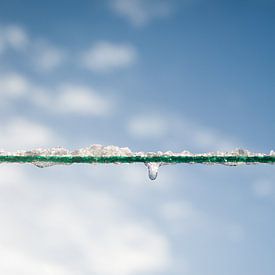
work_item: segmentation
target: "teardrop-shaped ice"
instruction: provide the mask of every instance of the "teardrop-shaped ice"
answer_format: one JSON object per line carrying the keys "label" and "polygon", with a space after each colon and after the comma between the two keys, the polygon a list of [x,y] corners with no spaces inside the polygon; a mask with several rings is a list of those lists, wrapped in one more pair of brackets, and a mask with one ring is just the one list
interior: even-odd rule
{"label": "teardrop-shaped ice", "polygon": [[147,165],[148,171],[148,175],[151,180],[155,180],[156,179],[158,174],[158,170],[160,166],[160,163],[145,163],[146,167]]}

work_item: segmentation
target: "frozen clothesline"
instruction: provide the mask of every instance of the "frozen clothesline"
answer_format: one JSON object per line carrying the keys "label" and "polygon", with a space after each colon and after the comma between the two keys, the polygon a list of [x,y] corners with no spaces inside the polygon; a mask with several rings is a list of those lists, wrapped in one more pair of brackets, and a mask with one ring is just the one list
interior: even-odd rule
{"label": "frozen clothesline", "polygon": [[127,147],[122,148],[115,146],[104,146],[96,144],[86,148],[72,151],[62,148],[42,149],[38,149],[27,151],[8,152],[0,151],[0,163],[31,163],[41,168],[56,165],[67,165],[75,163],[103,164],[112,163],[116,164],[125,163],[143,163],[147,166],[149,173],[149,178],[153,180],[157,177],[158,172],[158,168],[162,165],[182,163],[195,164],[209,164],[207,165],[221,164],[230,166],[234,166],[244,164],[275,164],[275,152],[271,151],[270,154],[254,153],[242,149],[238,149],[231,152],[218,152],[198,154],[193,154],[187,151],[176,153],[170,151],[164,152],[133,152]]}

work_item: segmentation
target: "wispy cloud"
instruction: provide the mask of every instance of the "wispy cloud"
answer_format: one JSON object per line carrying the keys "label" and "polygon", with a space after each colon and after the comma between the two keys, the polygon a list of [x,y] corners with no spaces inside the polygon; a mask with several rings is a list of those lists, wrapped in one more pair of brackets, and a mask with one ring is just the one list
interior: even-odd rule
{"label": "wispy cloud", "polygon": [[93,71],[103,73],[109,72],[128,67],[135,63],[137,59],[137,53],[134,47],[128,44],[120,44],[108,42],[98,42],[90,48],[90,49],[83,53],[82,58],[82,63],[84,67]]}
{"label": "wispy cloud", "polygon": [[45,93],[41,96],[39,94],[39,100],[35,100],[38,104],[42,106],[47,110],[51,110],[57,113],[66,114],[78,115],[97,116],[104,116],[109,114],[112,110],[114,106],[113,105],[110,98],[104,96],[94,89],[86,86],[83,86],[66,83],[57,87],[55,94],[51,96],[49,95],[45,99]]}
{"label": "wispy cloud", "polygon": [[129,275],[160,272],[166,269],[171,260],[170,250],[167,238],[159,228],[143,218],[132,215],[131,209],[122,201],[110,195],[106,192],[95,190],[82,182],[87,180],[83,175],[81,184],[75,184],[67,180],[65,184],[55,179],[50,183],[41,179],[37,180],[33,172],[30,176],[19,168],[3,170],[6,178],[12,185],[0,184],[0,196],[2,207],[0,211],[0,217],[2,224],[0,231],[0,254],[6,261],[0,265],[0,273],[7,274],[36,274],[38,269],[41,274],[73,274],[76,269],[82,274]]}
{"label": "wispy cloud", "polygon": [[128,130],[130,133],[132,135],[139,138],[157,138],[165,136],[168,133],[169,129],[169,124],[165,118],[160,115],[154,115],[146,116],[142,115],[140,116],[132,117],[128,124]]}
{"label": "wispy cloud", "polygon": [[39,107],[46,112],[51,113],[65,114],[85,116],[104,116],[110,114],[114,109],[114,99],[102,94],[103,93],[89,86],[83,85],[77,85],[65,82],[58,84],[52,88],[41,86],[19,73],[10,72],[0,77],[0,88],[1,92],[0,96],[1,102],[3,107],[8,107],[23,99],[34,105]]}
{"label": "wispy cloud", "polygon": [[0,77],[1,98],[19,98],[23,96],[27,95],[28,92],[30,87],[29,83],[26,78],[21,75],[20,74],[11,72],[11,73],[2,74]]}
{"label": "wispy cloud", "polygon": [[236,139],[227,136],[217,130],[210,127],[200,125],[188,117],[178,116],[171,114],[150,113],[145,114],[143,113],[130,117],[127,123],[127,131],[134,139],[149,140],[158,140],[161,144],[161,140],[165,140],[166,143],[169,142],[173,145],[177,144],[186,148],[198,150],[234,150],[238,144],[236,143]]}
{"label": "wispy cloud", "polygon": [[35,147],[47,146],[45,147],[52,146],[52,145],[57,144],[61,141],[59,137],[47,126],[29,119],[20,117],[13,117],[1,122],[1,134],[0,139],[1,149],[7,150],[32,149]]}
{"label": "wispy cloud", "polygon": [[42,39],[39,37],[29,35],[23,27],[15,25],[6,25],[4,26],[0,26],[0,54],[2,55],[11,50],[15,50],[20,53],[19,57],[22,57],[26,62],[28,66],[37,72],[48,73],[53,71],[58,68],[62,68],[68,61],[68,55],[71,55],[70,63],[76,65],[80,63],[82,67],[95,72],[102,73],[106,73],[129,67],[137,61],[138,57],[137,51],[135,47],[128,43],[116,43],[109,41],[99,41],[83,52],[66,50],[62,47],[51,42],[46,39]]}
{"label": "wispy cloud", "polygon": [[171,222],[171,221],[182,222],[183,219],[188,219],[192,218],[196,215],[196,211],[194,210],[192,205],[190,202],[184,201],[178,202],[173,201],[169,202],[166,202],[160,207],[162,216],[167,220]]}
{"label": "wispy cloud", "polygon": [[195,231],[197,232],[203,230],[208,226],[207,221],[207,216],[205,212],[197,209],[193,203],[183,198],[179,201],[176,200],[172,201],[164,201],[159,207],[159,215],[165,222],[168,226],[171,233],[184,237],[185,234],[189,234]]}
{"label": "wispy cloud", "polygon": [[21,26],[15,25],[9,25],[5,26],[0,26],[0,53],[4,51],[9,49],[20,50],[24,49],[29,45],[30,39],[26,31]]}
{"label": "wispy cloud", "polygon": [[[3,273],[12,275],[26,273],[30,275],[35,275],[38,269],[40,274],[48,275],[51,274],[58,274],[62,275],[69,274],[73,274],[64,267],[63,267],[48,260],[39,260],[31,255],[26,254],[22,249],[15,248],[4,246],[0,251],[0,256],[2,260],[0,268],[0,272]],[[16,262],[16,264],[12,265],[9,263]]]}
{"label": "wispy cloud", "polygon": [[116,14],[127,19],[129,22],[135,26],[143,26],[155,19],[159,18],[163,18],[169,16],[172,10],[171,2],[162,0],[115,0],[110,2],[111,8]]}
{"label": "wispy cloud", "polygon": [[3,54],[7,51],[11,50],[15,50],[24,56],[32,67],[34,64],[34,68],[40,70],[44,72],[48,72],[53,70],[62,64],[65,60],[66,53],[62,48],[55,45],[46,40],[42,40],[39,38],[30,36],[27,32],[22,26],[18,25],[4,25],[0,27],[0,54]]}
{"label": "wispy cloud", "polygon": [[33,46],[32,61],[36,68],[37,68],[42,71],[50,71],[55,69],[61,65],[62,65],[65,59],[66,55],[64,50],[59,47],[56,46],[45,41],[37,41],[35,45]]}

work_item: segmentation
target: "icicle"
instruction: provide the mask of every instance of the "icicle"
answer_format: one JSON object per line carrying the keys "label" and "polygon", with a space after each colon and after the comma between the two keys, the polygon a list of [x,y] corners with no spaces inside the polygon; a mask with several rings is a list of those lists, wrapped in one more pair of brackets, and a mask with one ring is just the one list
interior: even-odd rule
{"label": "icicle", "polygon": [[146,167],[147,165],[148,171],[148,175],[151,180],[155,180],[156,179],[158,174],[158,170],[161,164],[159,163],[145,163]]}

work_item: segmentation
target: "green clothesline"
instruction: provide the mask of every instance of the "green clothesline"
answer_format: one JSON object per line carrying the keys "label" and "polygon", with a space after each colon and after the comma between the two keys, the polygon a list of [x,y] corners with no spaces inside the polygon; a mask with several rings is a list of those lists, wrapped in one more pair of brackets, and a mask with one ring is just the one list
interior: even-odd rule
{"label": "green clothesline", "polygon": [[221,156],[217,155],[205,156],[200,155],[188,156],[45,156],[41,155],[37,156],[29,156],[7,155],[0,155],[0,163],[31,163],[40,162],[60,164],[87,163],[103,163],[141,163],[139,162],[148,163],[185,163],[198,164],[202,163],[207,164],[241,164],[251,164],[255,163],[268,164],[275,164],[275,156],[271,155],[251,156]]}

